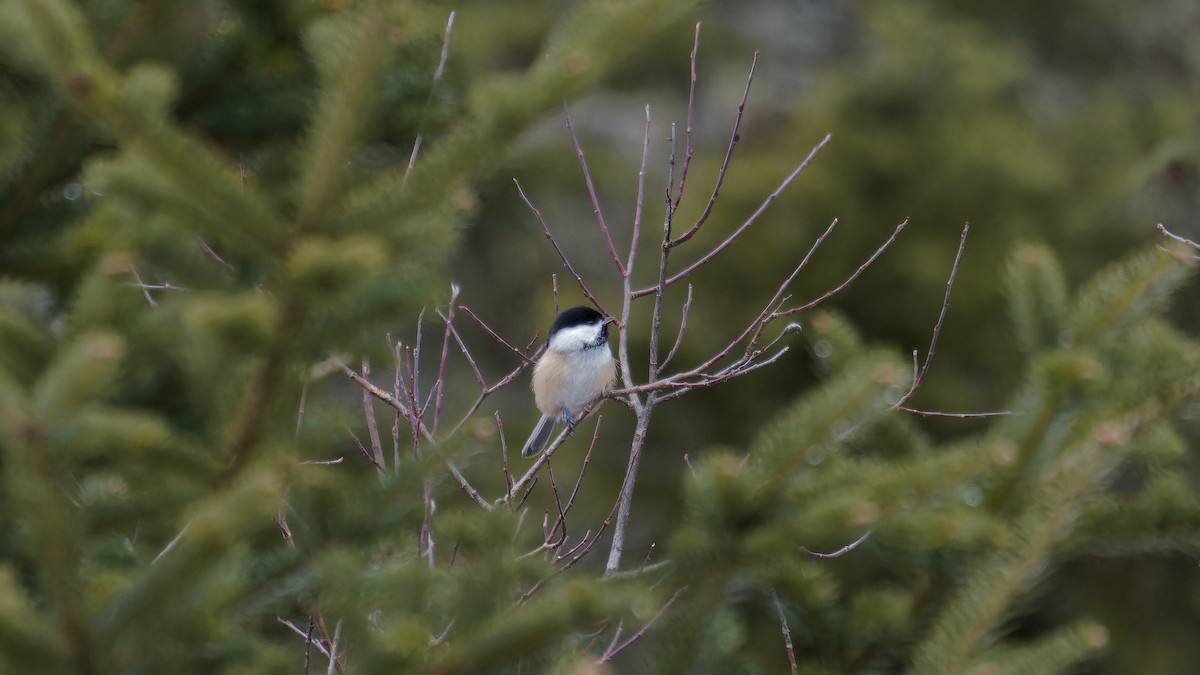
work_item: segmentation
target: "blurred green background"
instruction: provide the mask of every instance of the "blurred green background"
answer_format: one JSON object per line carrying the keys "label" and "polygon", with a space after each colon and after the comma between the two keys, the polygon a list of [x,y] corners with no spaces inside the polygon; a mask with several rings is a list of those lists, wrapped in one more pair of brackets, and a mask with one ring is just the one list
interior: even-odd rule
{"label": "blurred green background", "polygon": [[[1188,0],[978,3],[951,0],[924,2],[704,2],[696,16],[701,22],[694,112],[695,154],[679,219],[686,228],[704,208],[726,146],[754,51],[761,50],[741,134],[716,210],[701,234],[673,252],[679,266],[694,259],[741,223],[827,132],[834,138],[746,236],[692,279],[696,289],[688,336],[676,364],[699,362],[757,313],[813,241],[835,216],[841,224],[791,290],[799,302],[815,298],[857,268],[905,216],[912,221],[898,242],[834,302],[873,342],[925,355],[964,220],[972,228],[930,377],[912,404],[933,410],[978,411],[1004,407],[1020,370],[999,280],[1004,260],[1018,241],[1048,244],[1061,257],[1070,284],[1158,236],[1157,222],[1194,239],[1200,236],[1200,6]],[[619,303],[620,283],[604,248],[562,115],[552,116],[521,141],[507,165],[479,187],[479,206],[452,266],[465,302],[490,317],[505,335],[528,335],[552,316],[551,274],[557,273],[563,307],[583,300],[511,183],[515,176],[610,309]],[[645,104],[653,117],[640,277],[643,286],[653,280],[654,237],[659,237],[671,122],[684,128],[692,31],[686,23],[604,82],[603,87],[569,103],[607,221],[618,242],[627,242],[635,203]],[[1054,577],[1050,611],[1091,613],[1113,629],[1113,654],[1105,672],[1193,672],[1200,653],[1188,645],[1200,627],[1200,577],[1194,560],[1173,556],[1078,562]],[[707,445],[742,442],[782,405],[812,384],[811,356],[795,349],[778,366],[671,403],[654,423],[634,506],[638,526],[632,550],[643,550],[673,526],[684,454],[701,455]],[[554,21],[556,2],[463,5],[454,53],[477,67],[522,65],[537,54],[542,29]],[[590,469],[596,480],[584,491],[595,500],[598,518],[610,503],[586,492],[619,481],[631,418],[611,404],[603,411],[612,453]],[[1200,287],[1194,281],[1175,299],[1175,320],[1192,333],[1200,329]],[[921,424],[944,439],[980,430],[978,420],[924,420]],[[523,406],[523,386],[506,391],[501,407],[511,428]],[[673,335],[685,293],[679,284],[670,296],[666,334]],[[634,348],[637,372],[645,367],[644,349]],[[1055,616],[1028,617],[1030,631]]]}
{"label": "blurred green background", "polygon": [[[979,3],[931,0],[923,2],[707,2],[670,18],[664,30],[606,36],[623,57],[563,86],[608,222],[619,245],[631,235],[646,104],[653,119],[638,286],[651,283],[672,123],[685,125],[694,21],[701,22],[694,115],[694,157],[676,231],[700,215],[716,177],[755,50],[761,53],[732,164],[711,219],[691,242],[674,250],[674,269],[697,258],[738,226],[828,132],[833,140],[740,241],[692,277],[696,296],[677,366],[694,365],[746,325],[834,217],[841,224],[790,290],[797,304],[818,296],[853,272],[906,217],[911,222],[895,245],[833,302],[871,342],[925,354],[964,220],[973,227],[930,376],[912,405],[945,412],[993,410],[1006,406],[1021,371],[1000,288],[1002,265],[1018,241],[1045,244],[1059,254],[1072,287],[1115,258],[1159,238],[1155,224],[1200,239],[1200,6],[1192,0]],[[447,205],[435,215],[456,227],[457,241],[435,241],[420,262],[437,271],[414,282],[432,305],[445,306],[449,281],[462,285],[460,300],[512,341],[523,344],[554,317],[550,275],[557,273],[562,307],[583,301],[512,184],[516,177],[607,308],[619,306],[620,281],[605,252],[563,116],[548,105],[533,127],[494,125],[513,136],[467,150],[482,157],[469,181],[421,186]],[[283,179],[298,162],[294,142],[312,122],[312,64],[297,58],[293,35],[272,23],[342,7],[332,0],[322,3],[234,2],[250,26],[244,42],[211,39],[227,32],[220,3],[198,3],[187,10],[147,1],[141,22],[127,21],[127,3],[82,3],[106,57],[123,69],[147,59],[173,63],[181,77],[170,115],[203,142],[243,160],[249,179],[272,190],[285,211],[301,199]],[[5,193],[0,209],[0,276],[43,282],[61,305],[77,293],[107,230],[72,230],[101,195],[83,180],[87,158],[113,149],[113,140],[72,116],[21,59],[7,53],[0,83],[0,137],[39,141],[0,147]],[[421,5],[423,29],[456,11],[445,80],[431,86],[441,35],[424,29],[402,44],[372,126],[377,134],[353,168],[365,174],[403,163],[418,133],[430,149],[454,135],[465,109],[484,110],[541,59],[569,58],[545,43],[582,4],[557,0],[480,2]],[[1032,635],[1063,616],[1092,615],[1111,629],[1111,650],[1098,673],[1184,673],[1200,668],[1200,578],[1194,558],[1167,554],[1076,561],[1053,575],[1048,600],[1013,626]],[[626,557],[637,560],[677,525],[684,461],[724,444],[743,448],[762,424],[816,382],[814,358],[797,344],[776,366],[671,403],[655,418],[633,507],[636,523]],[[576,512],[580,522],[595,522],[607,514],[624,468],[632,417],[611,402],[603,410],[605,431]],[[489,400],[479,416],[478,435],[491,442],[490,411],[502,413],[512,446],[536,419],[523,378]],[[347,349],[382,345],[382,333],[412,336],[419,306],[406,297],[367,324],[344,328]],[[459,326],[489,378],[511,369],[513,358],[462,321]],[[1175,297],[1173,320],[1191,335],[1200,330],[1200,286],[1194,281]],[[975,420],[921,420],[936,438],[953,439],[982,429]],[[490,456],[467,469],[477,487],[496,495],[503,480]],[[448,401],[460,409],[474,397],[473,379],[460,361]],[[347,384],[314,398],[312,416],[355,399],[357,390]],[[681,283],[669,295],[665,334],[673,337],[685,291]],[[560,455],[559,475],[574,476],[582,459],[578,439]],[[644,372],[646,333],[633,332],[633,368]],[[187,427],[194,410],[181,399],[171,413]],[[552,503],[541,489],[528,502],[535,513]],[[1184,429],[1193,450],[1200,434],[1194,415]],[[302,344],[313,358],[341,344]],[[635,309],[635,326],[649,314],[649,298]],[[447,511],[467,502],[447,490]]]}

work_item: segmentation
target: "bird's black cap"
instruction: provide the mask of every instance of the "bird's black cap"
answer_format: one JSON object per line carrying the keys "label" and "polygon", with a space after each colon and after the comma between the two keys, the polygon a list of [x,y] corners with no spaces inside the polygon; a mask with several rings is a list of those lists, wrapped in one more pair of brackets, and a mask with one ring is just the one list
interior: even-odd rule
{"label": "bird's black cap", "polygon": [[[552,335],[562,329],[582,325],[595,323],[604,320],[605,316],[591,307],[583,306],[577,306],[562,311],[555,319],[548,334]],[[604,328],[604,333],[607,334],[607,323]]]}

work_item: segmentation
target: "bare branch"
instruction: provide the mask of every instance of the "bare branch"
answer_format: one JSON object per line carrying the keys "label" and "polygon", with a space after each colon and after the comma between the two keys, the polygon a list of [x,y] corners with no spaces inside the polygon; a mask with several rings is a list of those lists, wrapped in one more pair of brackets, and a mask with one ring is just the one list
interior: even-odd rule
{"label": "bare branch", "polygon": [[[622,310],[619,320],[618,361],[620,365],[620,376],[626,389],[634,384],[629,355],[629,336],[627,328],[630,322],[632,299],[632,277],[640,236],[643,211],[645,179],[651,127],[650,108],[648,104],[645,108],[645,119],[642,156],[639,169],[636,205],[626,272],[622,279]],[[627,399],[622,399],[636,412],[640,410],[642,404],[639,396],[631,393]]]}
{"label": "bare branch", "polygon": [[[763,330],[772,317],[773,312],[777,310],[777,305],[784,301],[784,295],[796,277],[807,265],[817,250],[838,224],[839,220],[835,218],[827,228],[814,242],[806,254],[788,277],[781,284],[756,321],[757,327],[747,346],[747,352],[753,350]],[[740,338],[733,343],[741,342]]]}
{"label": "bare branch", "polygon": [[567,128],[572,139],[583,173],[595,215],[613,261],[622,277],[626,274],[626,270],[617,253],[608,228],[602,213],[591,176],[586,163],[585,154],[581,146],[575,131],[568,107],[564,101],[563,109]]}
{"label": "bare branch", "polygon": [[277,616],[277,621],[290,629],[297,634],[305,639],[306,646],[315,646],[322,655],[328,657],[330,652],[317,640],[312,640],[311,630],[311,622],[309,631],[303,630],[290,621]]}
{"label": "bare branch", "polygon": [[[965,249],[966,241],[969,231],[969,222],[964,224],[960,238],[960,241],[946,285],[943,303],[933,329],[930,345],[923,364],[919,371],[914,373],[914,377],[909,390],[893,407],[902,408],[912,397],[922,384],[931,365],[942,326],[948,311],[952,289],[961,259]],[[916,353],[914,350],[914,372],[915,366]]]}
{"label": "bare branch", "polygon": [[[686,118],[685,141],[685,152],[678,187],[673,207],[677,211],[683,195],[691,159],[694,153],[692,138],[694,102],[697,79],[696,62],[698,51],[700,28],[701,24],[698,20],[695,26],[695,33],[693,46],[690,56],[690,79]],[[643,167],[645,162],[643,158]]]}
{"label": "bare branch", "polygon": [[190,527],[190,522],[183,527],[180,531],[151,561],[150,565],[154,565],[175,547],[182,539]]}
{"label": "bare branch", "polygon": [[327,675],[333,675],[337,666],[338,660],[338,644],[340,636],[341,621],[340,618],[336,625],[328,655],[329,663],[327,671]]}
{"label": "bare branch", "polygon": [[607,649],[603,655],[597,661],[598,664],[606,663],[634,642],[641,638],[652,625],[657,622],[669,607],[687,590],[688,586],[683,586],[676,591],[672,596],[644,626],[636,633],[615,648]]}
{"label": "bare branch", "polygon": [[791,632],[788,626],[784,609],[777,593],[772,592],[772,596],[779,618],[790,667],[790,672],[794,675],[798,672],[798,667],[794,651]]}
{"label": "bare branch", "polygon": [[672,347],[669,351],[667,355],[659,365],[656,371],[660,374],[675,355],[680,348],[687,325],[688,312],[689,312],[693,297],[693,285],[689,283],[687,289],[687,296],[681,310],[681,315],[680,324],[676,339]]}
{"label": "bare branch", "polygon": [[980,412],[962,413],[938,411],[930,411],[915,409],[905,406],[901,406],[896,409],[923,417],[944,417],[961,419],[982,418],[1017,415],[1022,414],[1016,411],[1000,411]]}
{"label": "bare branch", "polygon": [[308,382],[306,379],[303,385],[298,408],[294,437],[298,437],[301,430],[305,411],[308,387]]}
{"label": "bare branch", "polygon": [[645,119],[642,152],[637,184],[637,193],[629,251],[625,271],[623,278],[627,288],[633,270],[640,236],[641,222],[643,213],[645,178],[648,156],[651,126],[650,106],[646,104],[645,109]]}
{"label": "bare branch", "polygon": [[[374,461],[382,472],[384,469],[384,458],[372,398],[367,391],[363,389],[362,400],[365,420],[367,425]],[[370,379],[370,364],[368,359],[364,358],[361,363],[363,378]]]}
{"label": "bare branch", "polygon": [[859,538],[853,542],[831,553],[822,553],[812,551],[802,546],[798,547],[800,551],[812,557],[817,558],[826,559],[839,557],[855,549],[869,538],[874,530],[868,530]]}
{"label": "bare branch", "polygon": [[[808,156],[782,182],[775,191],[770,194],[759,207],[748,219],[723,241],[695,262],[666,280],[666,285],[671,285],[686,277],[710,261],[717,255],[728,247],[740,236],[755,223],[758,219],[811,161],[816,155],[831,139],[831,135],[827,134],[817,145],[813,147]],[[634,292],[634,297],[641,297],[655,292],[655,287],[649,287]]]}
{"label": "bare branch", "polygon": [[360,451],[360,453],[372,463],[378,471],[381,478],[386,472],[386,471],[381,461],[370,452],[366,448],[356,434],[348,428],[346,430],[354,441]]}
{"label": "bare branch", "polygon": [[555,316],[559,315],[559,296],[557,280],[557,274],[552,272],[552,287],[553,307]]}
{"label": "bare branch", "polygon": [[506,500],[510,498],[512,493],[512,481],[509,469],[508,456],[508,450],[504,432],[503,422],[498,411],[494,411],[494,417],[500,438],[502,458],[502,467],[506,486],[505,497]]}
{"label": "bare branch", "polygon": [[[433,82],[434,88],[443,76],[448,56],[449,45],[456,12],[451,10],[444,32],[442,46],[438,65],[433,75]],[[402,185],[406,182],[415,164],[423,139],[423,134],[418,134],[415,139],[413,148],[402,179]],[[434,91],[432,87],[426,106],[432,101]]]}
{"label": "bare branch", "polygon": [[198,242],[207,255],[224,267],[233,270],[232,266],[218,255],[202,238],[198,238]]}
{"label": "bare branch", "polygon": [[676,126],[671,124],[671,149],[665,196],[665,207],[662,244],[660,248],[660,252],[657,284],[654,288],[654,302],[651,319],[651,328],[649,346],[648,382],[654,382],[659,375],[658,356],[662,309],[666,284],[666,272],[670,251],[671,234],[674,212],[674,207],[671,197],[671,188],[673,181],[676,156]]}
{"label": "bare branch", "polygon": [[[438,375],[435,383],[436,399],[432,429],[434,436],[438,431],[440,422],[442,405],[444,399],[445,377],[449,342],[453,328],[454,308],[460,289],[458,285],[452,283],[450,299],[447,306],[447,313],[443,315],[438,312],[445,324]],[[466,353],[466,348],[456,334],[455,338],[462,350]],[[477,376],[479,370],[475,368]]]}
{"label": "bare branch", "polygon": [[131,266],[131,270],[137,282],[136,285],[142,289],[145,298],[152,309],[158,309],[158,303],[153,297],[150,292],[150,287],[144,283],[139,273],[137,272],[136,267]]}
{"label": "bare branch", "polygon": [[[528,364],[532,365],[536,357],[532,358],[527,355],[528,348],[523,351],[514,346],[502,338],[468,307],[464,305],[459,305],[458,308],[465,313],[480,326],[483,330],[500,344],[512,352]],[[535,335],[533,341],[536,341],[538,335]]]}
{"label": "bare branch", "polygon": [[845,289],[865,271],[896,239],[909,222],[909,218],[905,218],[895,229],[890,237],[862,264],[841,284],[814,300],[804,305],[786,310],[773,312],[771,319],[788,316],[811,309]]}
{"label": "bare branch", "polygon": [[[526,195],[518,182],[514,179],[520,197],[533,213],[543,229],[544,236],[549,240],[559,256],[564,266],[575,279],[585,297],[591,302],[605,315],[612,316],[591,292],[582,278],[576,271],[556,239],[550,231],[540,212],[532,203]],[[608,245],[612,248],[611,239]],[[622,264],[621,269],[624,269]]]}
{"label": "bare branch", "polygon": [[[481,388],[486,389],[487,385],[485,380],[479,368],[469,350],[455,328],[453,327],[449,316],[442,315],[440,311],[437,313],[442,317],[446,324],[446,334],[454,339],[460,350],[466,359],[477,381]],[[443,356],[443,361],[445,360],[445,356]],[[435,420],[436,418],[436,409],[435,411]]]}
{"label": "bare branch", "polygon": [[[417,424],[420,432],[432,443],[436,443],[431,433],[413,414],[404,403],[364,378],[344,363],[339,361],[344,373],[361,387],[367,390],[374,396],[396,410],[411,423]],[[483,498],[451,460],[445,459],[445,464],[458,484],[477,505],[485,510],[491,510],[492,506]]]}
{"label": "bare branch", "polygon": [[298,465],[334,465],[343,463],[344,457],[339,456],[337,458],[329,460],[309,460],[298,462]]}
{"label": "bare branch", "polygon": [[654,406],[653,395],[648,400],[646,407],[638,415],[626,472],[616,504],[617,518],[609,554],[605,569],[605,577],[609,577],[618,572],[623,551],[625,535],[630,515],[633,492],[641,456],[644,449],[650,417]]}
{"label": "bare branch", "polygon": [[[711,213],[717,199],[735,147],[740,139],[740,127],[757,64],[762,52],[755,51],[742,98],[738,106],[733,131],[712,192],[703,212],[696,222],[687,232],[671,241],[668,246],[674,247],[687,241],[695,235],[707,220]],[[687,165],[691,157],[690,133],[691,129],[691,94],[689,94],[688,143],[688,150],[684,165],[684,173],[680,183],[679,195],[682,196],[683,186]],[[695,79],[695,51],[692,53],[692,90],[694,93]],[[697,44],[698,42],[699,24],[697,24]]]}
{"label": "bare branch", "polygon": [[[600,426],[603,419],[603,415],[598,415],[592,440],[585,455],[581,469],[574,487],[564,508],[560,508],[560,518],[549,535],[552,539],[560,523],[564,529],[564,542],[565,540],[565,530],[566,526],[565,519],[567,513],[569,513],[579,492],[583,478],[589,465],[592,452],[600,434]],[[549,468],[549,462],[546,467]]]}
{"label": "bare branch", "polygon": [[1169,231],[1163,224],[1160,223],[1156,226],[1159,232],[1175,241],[1185,244],[1193,248],[1200,250],[1200,243],[1184,237],[1175,234]]}

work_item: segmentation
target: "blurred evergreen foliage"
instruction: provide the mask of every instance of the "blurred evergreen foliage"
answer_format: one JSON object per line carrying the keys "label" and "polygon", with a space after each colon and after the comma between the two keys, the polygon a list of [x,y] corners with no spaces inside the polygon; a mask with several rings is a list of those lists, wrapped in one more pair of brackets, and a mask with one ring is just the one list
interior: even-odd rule
{"label": "blurred evergreen foliage", "polygon": [[[542,538],[517,510],[478,510],[446,476],[442,458],[474,462],[469,475],[485,489],[496,487],[495,433],[484,423],[450,442],[389,462],[383,480],[347,446],[345,426],[362,427],[354,388],[314,381],[300,434],[295,409],[331,351],[391,359],[383,337],[441,295],[463,222],[490,218],[496,169],[529,159],[537,122],[564,100],[643,65],[650,79],[679,62],[638,56],[663,43],[686,54],[688,2],[591,2],[523,16],[484,2],[459,8],[461,54],[434,84],[449,8],[422,2],[199,2],[24,0],[0,4],[0,531],[0,670],[16,672],[299,672],[324,668],[326,660],[280,620],[338,648],[343,672],[595,672],[607,646],[648,631],[614,659],[612,670],[652,672],[786,672],[786,629],[801,672],[1066,672],[1091,658],[1098,672],[1181,672],[1197,654],[1181,645],[1141,662],[1135,632],[1094,620],[1077,606],[1046,607],[1066,569],[1098,556],[1136,562],[1138,553],[1196,553],[1200,513],[1185,426],[1200,402],[1200,346],[1162,318],[1168,296],[1186,282],[1191,262],[1151,247],[1091,275],[1095,258],[1131,248],[1134,235],[1111,236],[1132,214],[1091,195],[1119,181],[1114,172],[1072,172],[1060,165],[1088,142],[1079,120],[1102,132],[1118,127],[1129,109],[1067,117],[1032,139],[998,101],[1027,91],[1030,61],[1068,68],[1077,49],[1030,49],[999,31],[1042,11],[1029,2],[983,17],[961,3],[928,3],[921,11],[864,3],[857,24],[883,54],[853,80],[831,77],[811,108],[774,112],[779,127],[835,130],[794,218],[806,227],[773,229],[774,245],[729,256],[745,283],[708,282],[699,289],[714,314],[697,313],[692,356],[708,347],[704,333],[764,287],[828,210],[858,223],[896,215],[953,198],[953,227],[982,210],[1028,237],[1049,221],[1065,226],[1040,238],[1058,248],[1087,241],[1097,250],[1062,260],[1040,243],[961,274],[965,306],[987,313],[991,337],[1015,335],[1018,348],[992,363],[991,342],[944,336],[938,359],[1004,371],[1003,385],[954,384],[1012,412],[954,439],[890,408],[910,384],[908,359],[872,346],[852,325],[899,321],[898,344],[929,329],[907,303],[931,305],[940,292],[898,293],[901,271],[940,285],[945,271],[909,260],[880,272],[891,291],[802,317],[819,385],[797,399],[795,364],[779,370],[791,387],[702,417],[680,407],[658,417],[671,430],[729,425],[714,438],[749,438],[730,420],[751,405],[773,418],[745,449],[698,452],[691,471],[677,458],[698,436],[650,448],[653,472],[682,485],[682,496],[640,494],[633,526],[665,543],[654,562],[599,582],[590,559],[563,574],[532,550]],[[532,289],[507,282],[529,257],[522,229],[484,228],[460,260],[486,241],[506,263],[454,265],[455,277],[488,298],[505,334],[524,334],[538,309]],[[767,157],[740,170],[722,210],[745,207],[784,161],[762,143],[746,142],[738,157]],[[1071,3],[1044,26],[1114,27],[1127,16],[1120,9]],[[946,135],[936,161],[883,135],[888,124]],[[587,498],[607,509],[619,458],[585,476]],[[436,495],[434,566],[418,554],[428,484]],[[870,241],[856,236],[811,283],[819,287]],[[1004,287],[1011,333],[983,296],[980,286]],[[922,183],[889,172],[921,154]],[[862,545],[837,559],[806,555],[840,548],[870,531]],[[1175,121],[1191,110],[1178,94],[1160,102]],[[1071,203],[1051,199],[1049,184],[1078,190]],[[425,146],[406,180],[409,151],[419,134]],[[716,221],[696,239],[700,246],[725,232]],[[355,458],[337,466],[310,463],[338,455]],[[989,198],[997,184],[1021,197]],[[1014,249],[997,234],[984,247]]]}

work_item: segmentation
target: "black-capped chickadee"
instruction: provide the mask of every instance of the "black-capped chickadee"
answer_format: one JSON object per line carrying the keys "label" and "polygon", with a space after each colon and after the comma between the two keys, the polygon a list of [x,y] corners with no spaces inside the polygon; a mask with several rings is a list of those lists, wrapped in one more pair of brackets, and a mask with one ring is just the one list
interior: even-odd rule
{"label": "black-capped chickadee", "polygon": [[564,310],[556,317],[548,334],[547,347],[533,369],[532,386],[536,404],[542,415],[522,450],[522,457],[533,457],[543,450],[550,438],[556,424],[560,422],[572,427],[575,419],[585,407],[597,400],[611,387],[616,377],[616,368],[608,343],[608,325],[615,319],[603,315],[590,307],[580,306]]}

